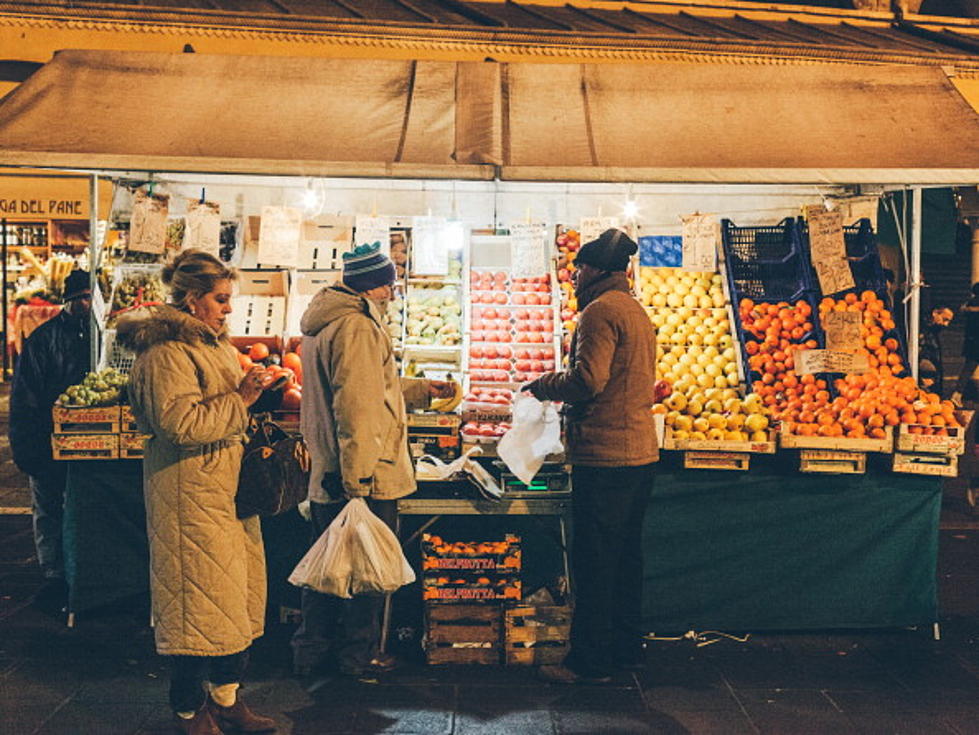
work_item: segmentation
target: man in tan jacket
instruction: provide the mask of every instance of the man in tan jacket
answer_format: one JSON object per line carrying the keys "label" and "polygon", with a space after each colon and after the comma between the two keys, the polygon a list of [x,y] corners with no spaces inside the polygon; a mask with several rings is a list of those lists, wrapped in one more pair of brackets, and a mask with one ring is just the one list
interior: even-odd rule
{"label": "man in tan jacket", "polygon": [[[301,410],[301,429],[311,454],[310,500],[313,540],[319,538],[351,497],[365,497],[373,513],[394,529],[397,512],[397,499],[415,491],[416,485],[407,443],[406,400],[416,408],[427,407],[431,397],[453,392],[450,383],[398,377],[393,348],[383,320],[384,306],[391,298],[396,268],[377,243],[344,254],[342,283],[323,289],[316,295],[301,319],[304,392]],[[383,596],[364,595],[345,600],[304,589],[302,593],[302,623],[293,637],[294,667],[298,674],[310,673],[325,663],[329,653],[342,674],[356,676],[393,667],[393,660],[378,653]]]}
{"label": "man in tan jacket", "polygon": [[563,401],[568,459],[572,465],[574,539],[572,553],[575,600],[569,655],[562,666],[541,666],[542,677],[562,683],[601,683],[609,681],[614,668],[641,666],[643,656],[641,618],[642,557],[641,538],[643,519],[654,478],[654,464],[659,458],[652,412],[655,376],[655,334],[647,315],[631,293],[625,271],[638,246],[621,230],[611,229],[582,247],[576,259],[577,271],[576,294],[581,312],[572,344],[568,371],[548,374],[523,387],[540,400]]}

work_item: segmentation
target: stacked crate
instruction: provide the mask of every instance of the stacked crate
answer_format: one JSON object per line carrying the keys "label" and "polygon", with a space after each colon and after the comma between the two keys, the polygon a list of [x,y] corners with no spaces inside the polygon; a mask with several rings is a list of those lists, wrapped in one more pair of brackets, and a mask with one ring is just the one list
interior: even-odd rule
{"label": "stacked crate", "polygon": [[82,407],[56,405],[51,409],[54,428],[51,440],[53,459],[62,461],[79,460],[143,459],[143,442],[148,437],[138,431],[131,408],[125,405]]}
{"label": "stacked crate", "polygon": [[503,541],[465,542],[446,542],[436,535],[422,534],[422,581],[426,628],[425,646],[428,662],[432,664],[500,664],[504,641],[502,630],[502,607],[508,603],[519,603],[522,593],[520,574],[522,563],[519,536],[507,535]]}
{"label": "stacked crate", "polygon": [[892,464],[893,472],[953,477],[958,476],[958,457],[964,453],[966,444],[966,436],[974,415],[974,411],[955,411],[961,427],[948,427],[944,435],[925,433],[934,430],[931,426],[908,424],[899,424]]}

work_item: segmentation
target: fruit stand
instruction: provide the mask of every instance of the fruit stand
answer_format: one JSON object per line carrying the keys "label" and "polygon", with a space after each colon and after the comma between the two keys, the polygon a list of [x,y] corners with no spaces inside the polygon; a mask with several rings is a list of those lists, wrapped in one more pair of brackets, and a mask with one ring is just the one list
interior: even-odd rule
{"label": "fruit stand", "polygon": [[[633,197],[633,181],[649,209],[659,208],[654,224],[632,213],[635,237],[677,237],[679,217],[707,207],[730,220],[715,243],[716,264],[698,268],[685,293],[659,288],[653,278],[681,283],[683,258],[635,262],[632,274],[638,296],[670,330],[669,343],[664,331],[659,358],[663,372],[674,375],[659,390],[664,437],[664,477],[674,477],[670,462],[695,460],[675,475],[692,490],[655,517],[648,531],[652,557],[666,541],[681,555],[685,545],[656,532],[660,521],[691,529],[707,513],[721,535],[736,493],[722,494],[721,487],[735,488],[777,469],[779,481],[769,486],[765,517],[790,529],[801,508],[790,500],[796,483],[832,489],[847,498],[860,496],[847,490],[873,484],[881,494],[893,483],[915,487],[934,498],[938,481],[933,477],[895,475],[885,461],[902,436],[953,438],[967,418],[924,396],[893,371],[892,354],[913,370],[917,335],[913,328],[906,349],[890,347],[884,310],[870,307],[880,295],[873,285],[855,290],[856,302],[848,302],[848,289],[815,289],[806,225],[797,219],[799,206],[819,204],[829,195],[847,199],[847,184],[974,183],[975,146],[964,146],[950,158],[927,146],[954,139],[955,121],[960,121],[961,141],[975,140],[973,118],[964,119],[944,95],[926,95],[932,106],[920,120],[948,121],[949,131],[917,136],[922,149],[880,148],[882,142],[908,139],[901,127],[870,130],[852,111],[865,109],[865,76],[893,95],[894,79],[916,95],[942,86],[922,70],[909,72],[919,86],[886,69],[801,66],[770,70],[778,85],[758,85],[754,68],[670,64],[668,74],[649,73],[650,67],[609,64],[582,64],[581,74],[560,75],[562,65],[493,65],[429,62],[418,66],[419,80],[446,94],[419,95],[412,106],[397,98],[399,125],[355,125],[357,135],[341,141],[286,127],[308,116],[285,114],[286,109],[307,111],[309,87],[301,83],[315,80],[332,93],[337,119],[355,120],[375,105],[381,116],[392,113],[391,94],[379,95],[405,74],[399,62],[370,60],[376,86],[352,93],[348,85],[354,61],[312,59],[295,72],[300,83],[285,88],[275,59],[263,58],[248,64],[204,54],[140,56],[141,63],[126,63],[126,55],[67,52],[29,79],[0,110],[0,161],[25,166],[39,155],[52,166],[82,166],[103,171],[199,171],[185,175],[149,174],[136,186],[152,200],[154,186],[169,187],[177,199],[220,201],[222,214],[220,252],[245,254],[236,264],[260,274],[234,308],[250,317],[239,336],[242,353],[265,339],[278,340],[283,359],[296,330],[287,323],[313,293],[301,272],[335,270],[336,238],[329,236],[323,203],[296,217],[309,248],[291,261],[248,258],[250,245],[260,244],[263,207],[300,209],[296,190],[329,189],[329,211],[375,219],[378,211],[390,212],[392,220],[430,216],[433,210],[464,223],[468,235],[458,272],[411,273],[414,221],[402,229],[400,242],[392,226],[386,238],[404,273],[401,299],[392,302],[390,331],[402,348],[402,371],[462,377],[467,386],[459,419],[459,444],[478,444],[488,456],[506,423],[507,405],[519,381],[561,362],[575,322],[576,305],[569,281],[576,246],[586,237],[583,220]],[[154,89],[174,83],[176,66],[194,68],[247,90],[250,100],[263,94],[284,104],[262,106],[277,113],[274,121],[227,109],[209,117],[217,145],[205,133],[172,141],[173,150],[117,148],[134,136],[97,129],[90,154],[49,145],[64,133],[38,134],[47,125],[25,114],[11,128],[9,110],[40,115],[48,122],[83,119],[84,115],[54,115],[41,104],[22,111],[24,99],[53,100],[69,107],[74,98],[63,79],[86,79],[108,99],[124,100],[128,110],[142,111],[136,100],[144,86],[129,76],[139,69],[153,76]],[[794,364],[804,351],[826,351],[819,311],[824,299],[832,299],[829,314],[863,304],[858,326],[866,329],[860,357],[877,361],[877,387],[898,389],[909,411],[898,410],[898,424],[888,424],[891,411],[868,410],[846,396],[852,390],[873,390],[849,380],[867,371],[821,369],[803,374]],[[764,125],[748,126],[745,119],[710,114],[717,90],[746,96],[732,110],[770,109],[756,95],[778,95],[781,109],[822,113],[820,131],[840,141],[862,140],[861,150],[820,144],[793,127],[794,116],[765,116]],[[696,102],[671,125],[648,125],[636,115],[637,103],[659,98],[655,83],[686,90],[676,80],[696,71],[724,75],[725,84],[696,85],[703,95],[686,95]],[[493,261],[498,248],[478,249],[473,233],[513,239],[516,225],[544,224],[548,254],[543,267]],[[604,82],[602,104],[592,105],[608,120],[635,120],[637,125],[603,125],[582,135],[578,121],[590,124],[589,115],[541,116],[534,91],[546,87],[549,98],[565,94],[578,105],[587,91],[596,91],[596,80]],[[491,113],[486,131],[426,125],[440,106],[471,123],[474,110],[497,110],[500,69],[507,70],[512,116],[504,125]],[[785,545],[766,560],[789,571],[798,564],[820,569],[828,580],[837,573],[801,548]],[[864,469],[863,473],[806,476],[801,470],[827,467],[831,458],[804,465],[802,452],[847,452],[848,469]],[[899,552],[877,562],[902,568],[898,561],[914,555],[934,567],[934,545],[906,542],[910,536],[895,534],[902,542]],[[292,174],[337,176],[333,179],[292,179],[290,191],[270,192],[267,178],[242,184],[251,174]],[[806,513],[843,514],[857,536],[865,517],[843,502],[806,506]],[[910,229],[910,282],[920,281],[920,216]],[[703,531],[684,540],[714,562],[720,551]],[[824,96],[831,86],[844,98],[820,109],[805,104],[815,88]],[[846,261],[863,283],[871,277],[856,268],[861,257],[846,238]],[[569,161],[562,157],[565,134],[585,153]],[[107,365],[119,358],[107,330],[102,352]],[[947,458],[956,446],[929,453],[918,442],[909,453]],[[935,520],[926,508],[914,519],[936,533]],[[935,466],[937,462],[893,462],[895,468]],[[799,279],[782,279],[777,275],[783,266],[796,269]],[[913,594],[928,597],[933,587],[922,586],[917,575]],[[51,85],[64,95],[38,95],[38,85]],[[903,115],[881,114],[880,125],[891,125]],[[471,88],[453,88],[450,78],[472,82]],[[146,132],[139,141],[173,140]],[[355,244],[356,225],[340,243]],[[683,558],[669,558],[674,569],[685,570]],[[733,532],[734,551],[747,542]],[[688,140],[692,129],[705,131],[697,141]],[[241,174],[227,177],[206,174],[217,170]],[[780,186],[774,182],[804,182],[805,187]],[[451,433],[433,443],[452,446]],[[173,217],[181,217],[187,205],[174,206]],[[153,129],[153,119],[142,119],[145,132]],[[526,295],[533,293],[539,302],[526,306]],[[222,135],[233,120],[236,135]],[[747,146],[726,134],[736,130]],[[106,214],[112,232],[116,211]],[[296,139],[305,141],[302,150],[290,146]],[[911,307],[917,311],[917,291],[912,292]],[[341,177],[365,177],[353,185]],[[917,185],[916,212],[920,215],[920,189]],[[862,137],[848,134],[854,130],[872,132]],[[553,319],[540,319],[550,305]],[[541,306],[538,294],[547,294],[550,300]],[[481,148],[480,133],[492,144]],[[535,237],[524,228],[524,243]],[[399,187],[397,180],[419,177]],[[71,135],[87,133],[73,125]],[[747,616],[737,622],[754,627]],[[456,109],[456,100],[471,106]],[[866,321],[868,310],[878,322]]]}

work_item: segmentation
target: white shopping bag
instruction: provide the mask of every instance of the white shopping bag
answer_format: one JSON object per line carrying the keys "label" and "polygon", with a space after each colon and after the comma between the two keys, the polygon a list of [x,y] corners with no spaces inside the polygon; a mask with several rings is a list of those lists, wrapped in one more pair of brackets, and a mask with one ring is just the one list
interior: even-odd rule
{"label": "white shopping bag", "polygon": [[483,452],[477,445],[469,449],[461,456],[449,464],[431,455],[424,455],[417,460],[415,470],[417,479],[424,481],[460,479],[465,478],[475,485],[483,497],[489,500],[499,500],[502,496],[502,491],[494,477],[481,465],[471,458]]}
{"label": "white shopping bag", "polygon": [[513,420],[512,427],[499,441],[497,451],[500,458],[517,478],[529,485],[543,464],[546,456],[563,452],[560,417],[556,408],[550,401],[541,402],[528,392],[518,392],[513,399]]}
{"label": "white shopping bag", "polygon": [[415,575],[401,549],[400,542],[388,526],[371,512],[363,498],[355,498],[350,500],[294,569],[288,580],[291,584],[312,589],[319,592],[345,598],[368,592],[380,593],[391,592],[415,580]]}

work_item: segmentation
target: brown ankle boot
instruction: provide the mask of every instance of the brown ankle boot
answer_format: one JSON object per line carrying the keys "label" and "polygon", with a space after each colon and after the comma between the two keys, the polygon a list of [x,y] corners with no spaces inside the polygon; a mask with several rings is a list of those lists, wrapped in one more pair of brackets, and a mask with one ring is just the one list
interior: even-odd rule
{"label": "brown ankle boot", "polygon": [[187,735],[222,735],[221,731],[218,727],[213,718],[209,707],[206,705],[195,713],[194,717],[190,719],[186,719],[182,718],[178,715],[174,714],[174,722],[177,732]]}
{"label": "brown ankle boot", "polygon": [[212,697],[208,696],[208,708],[214,720],[221,729],[227,731],[232,730],[243,733],[275,732],[277,726],[272,718],[261,716],[255,713],[244,704],[239,694],[236,700],[235,704],[229,707],[224,707],[214,701]]}

